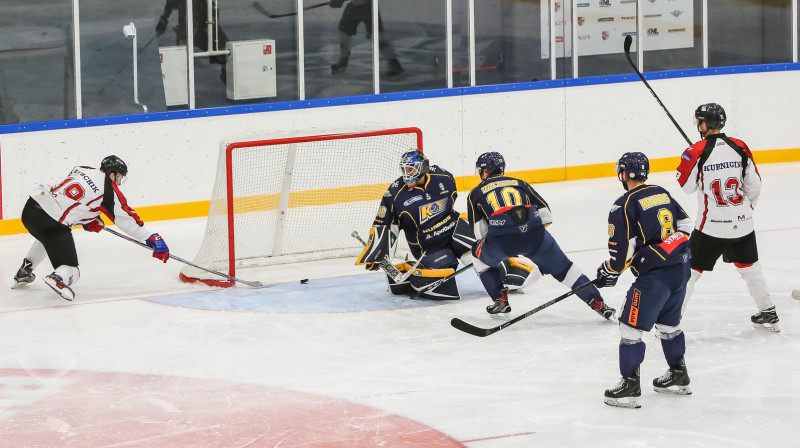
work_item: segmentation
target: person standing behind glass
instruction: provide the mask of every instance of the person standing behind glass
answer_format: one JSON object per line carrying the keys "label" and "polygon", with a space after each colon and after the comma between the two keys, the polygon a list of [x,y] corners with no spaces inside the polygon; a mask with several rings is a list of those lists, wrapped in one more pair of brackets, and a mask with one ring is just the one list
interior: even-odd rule
{"label": "person standing behind glass", "polygon": [[[351,0],[344,10],[338,26],[339,31],[340,53],[338,61],[331,65],[331,74],[338,74],[344,73],[348,65],[349,58],[351,54],[351,38],[357,34],[358,25],[363,22],[366,26],[367,40],[372,38],[372,0]],[[389,61],[389,70],[383,75],[390,77],[402,74],[404,70],[397,58],[393,45],[383,37],[383,24],[379,13],[378,19],[379,37],[379,45],[380,53]],[[330,0],[330,6],[334,8],[341,8],[346,0]]]}
{"label": "person standing behind glass", "polygon": [[[187,37],[187,23],[186,0],[167,0],[163,12],[156,25],[156,33],[160,36],[164,34],[168,25],[170,16],[174,10],[178,10],[178,24],[173,28],[176,35],[176,45],[186,45]],[[193,12],[193,33],[194,47],[204,51],[209,51],[208,44],[208,32],[206,24],[208,19],[208,0],[193,0],[192,6]],[[226,71],[227,55],[209,56],[209,63],[221,65],[220,79],[226,84]],[[218,39],[217,49],[224,49],[228,39],[221,26],[217,24],[214,28],[217,35],[212,35],[212,42]],[[216,10],[216,1],[212,7]]]}

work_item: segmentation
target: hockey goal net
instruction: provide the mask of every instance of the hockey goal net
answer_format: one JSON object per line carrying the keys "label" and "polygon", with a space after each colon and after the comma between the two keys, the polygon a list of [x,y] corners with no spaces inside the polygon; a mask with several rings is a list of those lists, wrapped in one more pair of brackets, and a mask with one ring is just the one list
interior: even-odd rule
{"label": "hockey goal net", "polygon": [[[283,263],[359,255],[362,245],[350,235],[355,229],[368,229],[372,223],[382,196],[392,181],[400,176],[399,160],[402,153],[412,150],[422,151],[422,132],[417,128],[393,129],[307,135],[282,136],[221,143],[215,185],[212,195],[204,238],[194,263],[235,277],[237,269]],[[180,279],[186,282],[201,282],[216,286],[232,286],[233,282],[188,265],[181,270]],[[368,234],[364,231],[361,236],[366,239]]]}

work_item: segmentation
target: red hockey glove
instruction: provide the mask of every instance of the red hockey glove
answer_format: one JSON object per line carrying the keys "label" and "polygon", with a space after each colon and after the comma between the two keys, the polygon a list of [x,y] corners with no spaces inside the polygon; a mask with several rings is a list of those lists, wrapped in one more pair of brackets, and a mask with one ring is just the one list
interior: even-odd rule
{"label": "red hockey glove", "polygon": [[99,233],[105,226],[103,222],[100,218],[97,218],[92,221],[88,223],[83,225],[84,230],[92,232]]}
{"label": "red hockey glove", "polygon": [[146,244],[153,249],[153,257],[158,259],[166,263],[169,258],[169,250],[166,244],[158,233],[154,233],[146,240]]}

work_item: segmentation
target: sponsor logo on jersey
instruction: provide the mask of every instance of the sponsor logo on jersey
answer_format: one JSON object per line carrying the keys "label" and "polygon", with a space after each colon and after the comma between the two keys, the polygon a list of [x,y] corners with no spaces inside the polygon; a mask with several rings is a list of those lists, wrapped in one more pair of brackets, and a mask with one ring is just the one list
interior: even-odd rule
{"label": "sponsor logo on jersey", "polygon": [[612,206],[610,210],[610,213],[613,213],[621,208],[621,206],[615,204],[613,205]]}
{"label": "sponsor logo on jersey", "polygon": [[413,203],[419,201],[423,199],[424,198],[420,195],[419,195],[406,200],[403,204],[404,206],[408,206]]}
{"label": "sponsor logo on jersey", "polygon": [[641,199],[638,201],[644,211],[645,210],[659,205],[670,204],[670,199],[667,193],[662,193],[660,194],[652,195]]}
{"label": "sponsor logo on jersey", "polygon": [[[436,230],[426,235],[425,239],[428,240],[432,238],[440,235],[451,230],[455,227],[457,223],[454,220],[447,225]],[[449,221],[449,218],[436,225],[434,228],[439,227],[443,223]],[[430,231],[431,229],[426,230]]]}
{"label": "sponsor logo on jersey", "polygon": [[490,219],[489,221],[489,225],[492,226],[501,226],[505,225],[505,221],[503,220],[494,220]]}
{"label": "sponsor logo on jersey", "polygon": [[444,198],[437,201],[422,205],[419,209],[420,213],[420,224],[424,223],[435,217],[440,215],[444,213],[447,209],[448,198]]}

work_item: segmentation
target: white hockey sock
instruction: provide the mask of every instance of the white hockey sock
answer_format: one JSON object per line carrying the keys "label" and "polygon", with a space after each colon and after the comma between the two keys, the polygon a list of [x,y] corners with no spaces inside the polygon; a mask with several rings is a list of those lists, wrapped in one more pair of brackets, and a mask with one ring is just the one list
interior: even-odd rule
{"label": "white hockey sock", "polygon": [[765,278],[762,272],[760,263],[758,262],[746,267],[742,267],[736,266],[737,270],[745,281],[750,292],[759,310],[764,310],[773,306],[767,287]]}
{"label": "white hockey sock", "polygon": [[70,286],[78,282],[80,275],[79,268],[77,267],[65,265],[62,265],[55,269],[54,273],[60,277],[65,286]]}
{"label": "white hockey sock", "polygon": [[44,247],[40,241],[35,240],[30,249],[26,257],[32,264],[32,268],[36,268],[47,256],[46,251]]}
{"label": "white hockey sock", "polygon": [[681,314],[684,315],[689,300],[693,293],[694,288],[695,284],[699,279],[702,274],[702,271],[697,271],[691,268],[691,274],[690,278],[687,283],[685,297],[683,302]]}

